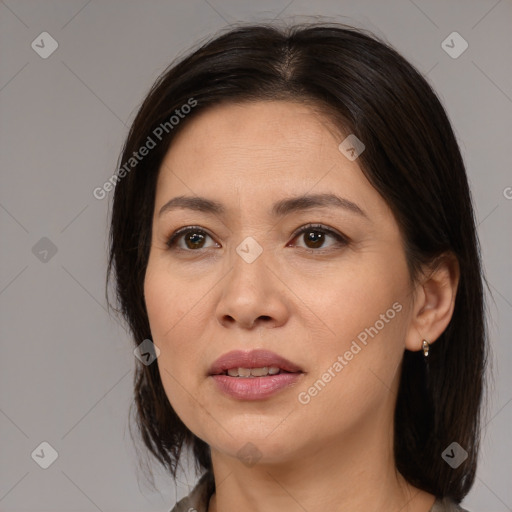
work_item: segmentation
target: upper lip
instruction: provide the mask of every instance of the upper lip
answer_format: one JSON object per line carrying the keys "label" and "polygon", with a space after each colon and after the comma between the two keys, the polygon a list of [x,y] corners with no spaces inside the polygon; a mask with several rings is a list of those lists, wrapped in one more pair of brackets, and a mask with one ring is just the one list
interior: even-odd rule
{"label": "upper lip", "polygon": [[300,367],[283,357],[270,351],[258,349],[248,351],[234,350],[220,356],[211,366],[209,370],[209,375],[216,375],[221,374],[230,369],[235,368],[257,368],[274,366],[288,372],[302,372]]}

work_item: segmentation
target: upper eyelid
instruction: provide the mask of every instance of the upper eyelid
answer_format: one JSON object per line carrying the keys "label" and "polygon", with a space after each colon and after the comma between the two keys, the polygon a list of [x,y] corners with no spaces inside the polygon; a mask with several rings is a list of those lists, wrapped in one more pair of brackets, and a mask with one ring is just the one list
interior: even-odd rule
{"label": "upper eyelid", "polygon": [[167,244],[170,245],[170,243],[177,240],[186,233],[190,231],[199,231],[204,233],[209,236],[213,241],[214,237],[207,230],[201,227],[192,225],[190,226],[185,226],[176,230],[167,237]]}
{"label": "upper eyelid", "polygon": [[[319,223],[307,223],[294,230],[291,236],[295,238],[300,235],[306,230],[309,229],[322,231],[336,239],[338,237],[347,242],[350,241],[348,237],[342,233],[326,225]],[[178,240],[182,236],[188,232],[195,230],[199,232],[202,232],[214,240],[214,236],[209,233],[206,229],[199,226],[190,225],[192,226],[185,226],[174,231],[167,239],[168,245]]]}
{"label": "upper eyelid", "polygon": [[348,240],[347,236],[335,229],[320,223],[308,223],[298,228],[293,232],[292,236],[296,237],[301,234],[307,229],[317,230],[326,232],[332,236],[337,236],[343,239]]}

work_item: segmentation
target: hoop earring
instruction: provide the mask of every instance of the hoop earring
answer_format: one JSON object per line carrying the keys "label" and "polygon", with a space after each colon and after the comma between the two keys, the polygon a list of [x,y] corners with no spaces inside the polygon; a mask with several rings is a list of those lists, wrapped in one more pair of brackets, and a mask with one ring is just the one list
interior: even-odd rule
{"label": "hoop earring", "polygon": [[429,354],[429,351],[430,345],[427,340],[423,340],[422,345],[424,357],[427,358]]}

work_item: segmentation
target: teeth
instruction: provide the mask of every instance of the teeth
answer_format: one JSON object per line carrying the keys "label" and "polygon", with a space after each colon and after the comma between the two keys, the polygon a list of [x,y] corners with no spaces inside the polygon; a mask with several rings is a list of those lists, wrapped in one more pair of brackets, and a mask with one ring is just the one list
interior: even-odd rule
{"label": "teeth", "polygon": [[280,371],[279,367],[273,367],[249,368],[244,368],[240,367],[227,370],[227,375],[234,377],[241,377],[245,378],[258,377],[270,375],[275,375],[281,372]]}
{"label": "teeth", "polygon": [[238,373],[240,377],[250,377],[251,375],[251,369],[242,368],[238,368]]}

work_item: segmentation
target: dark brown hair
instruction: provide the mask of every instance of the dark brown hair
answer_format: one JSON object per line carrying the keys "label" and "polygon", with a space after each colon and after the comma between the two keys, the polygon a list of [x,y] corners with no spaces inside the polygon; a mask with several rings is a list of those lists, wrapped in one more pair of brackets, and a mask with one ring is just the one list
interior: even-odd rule
{"label": "dark brown hair", "polygon": [[[362,171],[391,208],[401,230],[412,280],[416,279],[421,266],[448,252],[456,256],[461,271],[454,312],[448,327],[430,349],[428,381],[421,352],[405,351],[395,414],[394,450],[397,470],[413,485],[437,496],[461,501],[473,484],[476,469],[487,351],[481,262],[473,209],[464,164],[450,122],[437,96],[422,75],[392,47],[369,32],[344,25],[331,23],[298,25],[282,28],[269,24],[238,26],[213,38],[171,66],[156,81],[136,114],[119,161],[126,171],[118,174],[112,208],[107,286],[114,269],[119,310],[128,323],[135,345],[152,338],[142,291],[150,248],[156,181],[159,169],[175,135],[201,111],[219,103],[285,99],[313,103],[344,132],[355,134],[366,146],[358,161]],[[182,448],[191,447],[197,470],[212,471],[209,445],[194,435],[172,409],[163,388],[157,364],[143,365],[136,366],[134,403],[138,428],[146,447],[175,478]],[[455,469],[444,461],[441,454],[454,440],[468,452],[468,459]],[[154,132],[162,135],[155,147],[135,165],[125,166]],[[195,107],[174,126],[168,124],[172,115],[193,100]]]}

